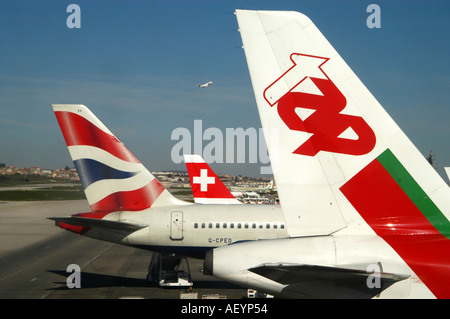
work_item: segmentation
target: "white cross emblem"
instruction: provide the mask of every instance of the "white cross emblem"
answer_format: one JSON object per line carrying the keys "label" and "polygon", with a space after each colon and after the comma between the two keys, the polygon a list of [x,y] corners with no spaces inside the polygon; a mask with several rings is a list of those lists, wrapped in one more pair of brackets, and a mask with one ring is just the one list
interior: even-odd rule
{"label": "white cross emblem", "polygon": [[215,178],[213,177],[209,177],[207,174],[207,169],[201,169],[200,172],[200,176],[194,176],[193,179],[193,183],[196,184],[200,184],[201,188],[202,193],[203,192],[207,191],[208,185],[209,184],[215,184]]}

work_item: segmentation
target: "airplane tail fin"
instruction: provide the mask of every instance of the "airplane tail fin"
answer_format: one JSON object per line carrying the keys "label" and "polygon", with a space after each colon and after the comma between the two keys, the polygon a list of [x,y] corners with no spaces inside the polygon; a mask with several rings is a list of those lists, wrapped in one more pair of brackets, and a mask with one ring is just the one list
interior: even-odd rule
{"label": "airplane tail fin", "polygon": [[417,226],[423,231],[449,235],[450,189],[339,55],[309,18],[298,12],[253,11],[236,10],[237,19],[260,117],[263,129],[278,130],[279,141],[265,137],[270,159],[277,158],[277,162],[272,162],[277,188],[287,227],[290,236],[328,234],[343,228],[351,229],[362,233],[407,231]]}
{"label": "airplane tail fin", "polygon": [[190,180],[192,190],[195,202],[203,204],[241,204],[243,203],[237,200],[201,156],[197,155],[184,155],[185,162]]}
{"label": "airplane tail fin", "polygon": [[182,202],[169,193],[159,182],[139,161],[85,105],[53,104],[53,108],[71,156],[77,170],[92,212],[99,212],[122,211],[126,210],[133,211],[143,210],[154,206],[178,204]]}

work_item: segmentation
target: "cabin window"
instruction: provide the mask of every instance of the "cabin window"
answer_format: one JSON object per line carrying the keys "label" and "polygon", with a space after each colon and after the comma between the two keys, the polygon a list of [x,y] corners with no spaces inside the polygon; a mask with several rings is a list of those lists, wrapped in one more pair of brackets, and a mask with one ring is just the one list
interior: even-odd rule
{"label": "cabin window", "polygon": [[247,223],[245,223],[245,228],[248,229],[249,228],[249,224]]}
{"label": "cabin window", "polygon": [[283,229],[284,229],[284,224],[281,224],[280,228]]}
{"label": "cabin window", "polygon": [[227,228],[227,223],[223,223],[223,228]]}
{"label": "cabin window", "polygon": [[205,223],[202,223],[201,226],[203,229],[206,227]]}
{"label": "cabin window", "polygon": [[238,229],[241,229],[241,223],[238,223],[237,226]]}
{"label": "cabin window", "polygon": [[259,224],[259,228],[262,229],[263,228],[263,224]]}
{"label": "cabin window", "polygon": [[266,225],[267,230],[268,229],[270,229],[270,224],[268,222]]}
{"label": "cabin window", "polygon": [[216,228],[220,228],[220,223],[216,223]]}
{"label": "cabin window", "polygon": [[256,227],[256,223],[253,223],[252,226],[253,229],[257,228]]}
{"label": "cabin window", "polygon": [[273,227],[275,229],[277,229],[278,225],[277,227],[277,224],[274,224]]}
{"label": "cabin window", "polygon": [[194,223],[194,228],[198,228],[198,223]]}
{"label": "cabin window", "polygon": [[213,228],[213,224],[211,223],[210,222],[208,226],[210,229]]}
{"label": "cabin window", "polygon": [[230,228],[234,228],[234,223],[231,223],[230,226]]}

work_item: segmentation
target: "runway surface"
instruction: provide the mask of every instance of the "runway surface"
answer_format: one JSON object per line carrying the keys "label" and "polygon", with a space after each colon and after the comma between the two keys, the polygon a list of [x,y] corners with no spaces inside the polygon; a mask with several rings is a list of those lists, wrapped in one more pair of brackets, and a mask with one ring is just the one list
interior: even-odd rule
{"label": "runway surface", "polygon": [[[55,227],[52,221],[45,219],[51,216],[65,216],[78,212],[89,211],[86,201],[57,201],[53,202],[0,202],[0,290],[0,299],[107,299],[130,298],[159,299],[180,299],[180,293],[185,292],[187,288],[162,288],[146,281],[148,265],[152,256],[151,252],[92,239],[67,232]],[[246,297],[246,290],[219,280],[211,276],[206,276],[202,274],[203,260],[189,259],[189,263],[195,291],[199,297],[216,294],[231,299],[240,299]],[[70,264],[77,264],[81,269],[81,288],[68,288],[66,281],[71,272],[65,271]]]}

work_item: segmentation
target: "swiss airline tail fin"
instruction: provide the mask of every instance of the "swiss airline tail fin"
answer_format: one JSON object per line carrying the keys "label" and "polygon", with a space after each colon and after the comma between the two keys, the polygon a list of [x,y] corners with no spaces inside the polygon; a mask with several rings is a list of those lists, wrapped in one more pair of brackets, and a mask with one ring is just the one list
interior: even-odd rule
{"label": "swiss airline tail fin", "polygon": [[274,176],[289,235],[298,236],[328,234],[344,228],[354,233],[371,234],[383,231],[398,232],[407,227],[447,236],[450,232],[450,189],[366,88],[308,17],[296,12],[256,11],[236,10],[237,19],[260,117],[263,129],[278,130],[279,141],[265,137],[270,158],[278,158],[274,168]]}
{"label": "swiss airline tail fin", "polygon": [[54,104],[53,108],[71,156],[77,170],[92,212],[105,212],[125,210],[134,211],[147,209],[152,206],[171,205],[185,203],[173,196],[159,182],[139,161],[85,105]]}
{"label": "swiss airline tail fin", "polygon": [[243,203],[237,200],[201,156],[197,155],[184,155],[185,162],[190,180],[190,181],[195,203],[206,204],[241,204]]}

